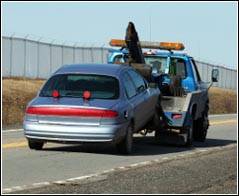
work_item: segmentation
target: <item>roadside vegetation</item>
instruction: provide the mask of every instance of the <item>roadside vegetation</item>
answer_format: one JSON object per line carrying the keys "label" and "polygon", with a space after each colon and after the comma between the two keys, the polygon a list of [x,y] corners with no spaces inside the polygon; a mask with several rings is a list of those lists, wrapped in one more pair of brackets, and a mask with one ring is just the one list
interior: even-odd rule
{"label": "roadside vegetation", "polygon": [[[2,122],[3,128],[10,128],[21,127],[24,115],[24,112],[29,101],[36,96],[37,93],[45,81],[46,80],[35,79],[11,78],[3,78],[2,81]],[[236,113],[237,111],[237,94],[235,91],[222,89],[213,87],[209,90],[210,108],[210,114],[215,114]]]}

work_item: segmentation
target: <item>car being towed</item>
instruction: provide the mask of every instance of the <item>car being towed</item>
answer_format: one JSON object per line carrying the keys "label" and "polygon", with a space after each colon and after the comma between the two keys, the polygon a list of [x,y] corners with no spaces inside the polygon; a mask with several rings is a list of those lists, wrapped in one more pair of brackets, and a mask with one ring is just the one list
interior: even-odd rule
{"label": "car being towed", "polygon": [[73,65],[65,65],[55,72],[44,85],[37,96],[27,106],[24,122],[24,133],[30,148],[38,150],[42,149],[45,142],[114,142],[121,153],[131,153],[132,149],[132,134],[143,129],[146,125],[155,115],[155,107],[158,101],[159,92],[158,88],[150,88],[147,81],[131,67],[126,65],[106,64],[75,64]]}

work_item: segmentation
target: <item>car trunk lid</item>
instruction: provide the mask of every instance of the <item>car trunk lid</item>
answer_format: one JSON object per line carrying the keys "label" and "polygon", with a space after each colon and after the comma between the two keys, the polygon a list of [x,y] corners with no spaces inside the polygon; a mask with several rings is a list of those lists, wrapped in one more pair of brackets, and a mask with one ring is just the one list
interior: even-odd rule
{"label": "car trunk lid", "polygon": [[111,110],[116,103],[116,100],[108,100],[98,99],[84,100],[81,98],[58,98],[58,99],[50,97],[39,97],[28,107],[26,112],[28,116],[34,117],[35,115],[35,119],[39,123],[48,124],[71,125],[87,125],[96,126],[100,125],[101,118],[114,118],[117,116],[117,112]]}

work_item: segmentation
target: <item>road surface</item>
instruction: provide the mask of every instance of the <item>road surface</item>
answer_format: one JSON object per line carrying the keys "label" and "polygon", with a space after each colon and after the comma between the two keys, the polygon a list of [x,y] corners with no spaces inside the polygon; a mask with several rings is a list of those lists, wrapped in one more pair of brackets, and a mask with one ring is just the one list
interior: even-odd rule
{"label": "road surface", "polygon": [[[134,138],[135,149],[133,154],[129,156],[119,155],[114,147],[110,145],[82,145],[46,144],[42,151],[29,150],[26,144],[22,131],[8,130],[3,130],[2,137],[2,189],[3,193],[10,193],[17,191],[20,193],[194,193],[236,193],[237,166],[237,115],[210,116],[211,127],[210,125],[207,139],[205,143],[194,142],[193,146],[189,148],[168,145],[159,145],[155,143],[151,135],[145,137],[137,135]],[[155,186],[155,184],[166,184],[169,186]],[[81,185],[83,180],[85,186],[75,186],[79,183]],[[102,186],[111,187],[107,189],[102,189]],[[126,186],[134,181],[133,186]],[[186,188],[183,189],[178,182]],[[146,188],[142,189],[143,184]]]}

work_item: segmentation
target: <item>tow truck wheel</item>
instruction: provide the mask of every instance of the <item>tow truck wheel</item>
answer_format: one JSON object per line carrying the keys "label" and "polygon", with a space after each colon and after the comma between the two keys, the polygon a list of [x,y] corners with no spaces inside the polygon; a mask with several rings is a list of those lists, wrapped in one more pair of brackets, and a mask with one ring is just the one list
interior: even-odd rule
{"label": "tow truck wheel", "polygon": [[191,146],[193,141],[193,122],[192,120],[191,126],[187,128],[186,132],[187,136],[186,137],[185,146]]}
{"label": "tow truck wheel", "polygon": [[36,140],[28,139],[28,145],[30,149],[41,150],[43,148],[44,142]]}
{"label": "tow truck wheel", "polygon": [[133,134],[132,125],[129,125],[125,138],[117,144],[116,145],[117,148],[120,153],[124,154],[128,154],[132,153],[133,136]]}
{"label": "tow truck wheel", "polygon": [[206,140],[207,130],[209,125],[207,113],[205,112],[202,117],[197,120],[196,119],[194,130],[194,139],[195,141],[204,142]]}

